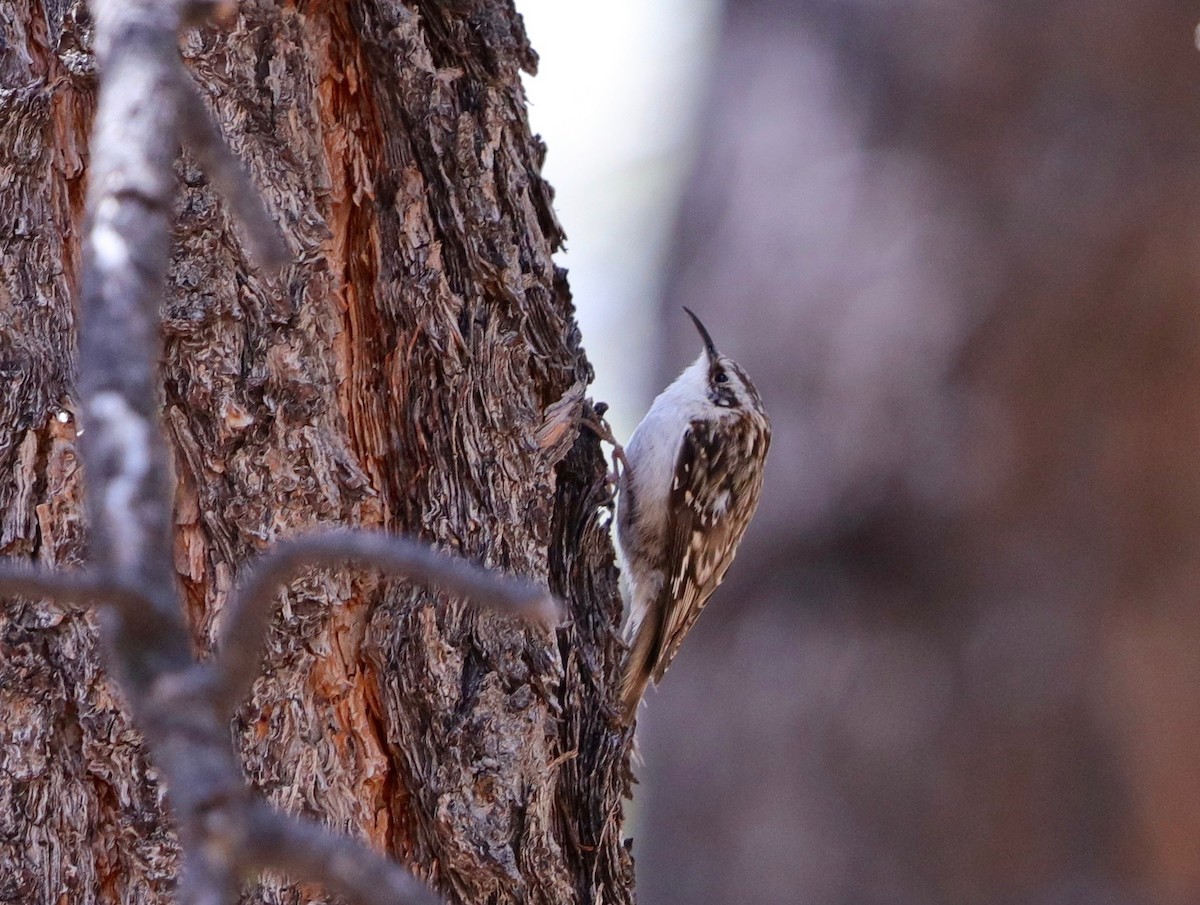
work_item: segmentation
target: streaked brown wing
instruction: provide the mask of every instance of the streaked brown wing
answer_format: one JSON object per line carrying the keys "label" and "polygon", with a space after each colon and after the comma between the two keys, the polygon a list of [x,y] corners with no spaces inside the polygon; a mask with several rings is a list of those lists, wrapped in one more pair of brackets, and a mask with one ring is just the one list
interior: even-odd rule
{"label": "streaked brown wing", "polygon": [[712,422],[693,421],[682,442],[670,497],[665,573],[670,579],[665,583],[658,604],[650,611],[663,614],[653,677],[659,683],[707,601],[725,575],[760,497],[762,482],[762,463],[770,437],[764,421],[745,419],[717,430]]}

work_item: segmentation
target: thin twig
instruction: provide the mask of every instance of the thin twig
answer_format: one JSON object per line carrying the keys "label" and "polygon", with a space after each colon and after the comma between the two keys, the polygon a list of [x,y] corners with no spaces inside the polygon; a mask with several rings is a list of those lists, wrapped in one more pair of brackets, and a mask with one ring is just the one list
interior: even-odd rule
{"label": "thin twig", "polygon": [[380,533],[345,529],[278,542],[251,566],[248,576],[233,593],[222,614],[216,665],[219,676],[218,704],[231,712],[244,699],[260,670],[265,637],[277,592],[299,569],[316,566],[336,566],[351,561],[467,598],[473,603],[554,625],[560,617],[559,607],[547,591],[530,582],[497,573],[464,560],[443,554],[416,540]]}
{"label": "thin twig", "polygon": [[151,606],[146,598],[134,590],[112,582],[103,581],[86,571],[70,572],[47,572],[41,570],[0,565],[0,595],[18,595],[30,598],[49,598],[61,605],[84,607],[100,604],[109,604],[130,612],[139,614]]}
{"label": "thin twig", "polygon": [[176,905],[229,905],[237,900],[237,882],[226,852],[208,851],[202,841],[186,846],[187,858],[182,870],[176,893]]}
{"label": "thin twig", "polygon": [[435,905],[440,901],[427,887],[404,868],[349,838],[337,835],[312,821],[282,814],[263,802],[250,805],[246,820],[245,846],[239,855],[245,867],[253,871],[278,870],[297,882],[314,882],[361,905]]}
{"label": "thin twig", "polygon": [[274,272],[289,262],[290,256],[286,242],[242,164],[230,149],[201,98],[193,80],[181,66],[178,70],[178,98],[180,105],[180,124],[183,140],[196,156],[198,162],[226,203],[231,207],[242,227],[241,232],[255,261],[264,269]]}

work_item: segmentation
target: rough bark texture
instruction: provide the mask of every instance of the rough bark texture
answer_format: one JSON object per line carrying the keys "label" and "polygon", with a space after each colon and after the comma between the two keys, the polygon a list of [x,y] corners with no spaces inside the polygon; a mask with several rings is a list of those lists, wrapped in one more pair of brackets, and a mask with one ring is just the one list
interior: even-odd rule
{"label": "rough bark texture", "polygon": [[762,507],[733,568],[642,721],[648,778],[639,873],[644,902],[875,903],[1189,903],[1200,897],[1198,754],[1200,529],[1199,217],[1200,61],[1193,43],[1197,7],[1182,0],[1099,2],[732,0],[728,5],[713,90],[664,310],[673,340],[663,379],[699,348],[677,305],[687,303],[758,382],[776,429]]}
{"label": "rough bark texture", "polygon": [[[619,838],[627,743],[614,719],[610,695],[621,650],[613,631],[620,616],[605,516],[604,462],[587,432],[575,443],[589,375],[565,283],[549,257],[562,239],[540,171],[541,146],[528,132],[518,70],[535,65],[519,19],[507,3],[244,4],[235,27],[191,33],[182,44],[189,67],[286,232],[296,264],[271,281],[254,275],[223,206],[193,162],[182,160],[178,226],[165,310],[164,417],[176,454],[176,558],[199,651],[206,650],[241,563],[273,540],[319,525],[350,523],[408,533],[510,572],[545,577],[568,604],[569,622],[556,636],[351,570],[313,570],[283,595],[263,675],[235,726],[249,779],[289,810],[313,814],[412,864],[453,899],[466,902],[631,902],[631,865]],[[0,1],[0,262],[0,370],[0,464],[0,551],[54,565],[78,564],[84,553],[74,448],[71,294],[93,87],[83,6]],[[91,620],[42,603],[0,610],[0,901],[160,902],[170,893],[175,855],[152,770],[97,661]],[[298,902],[308,895],[273,879],[249,895],[253,901]]]}

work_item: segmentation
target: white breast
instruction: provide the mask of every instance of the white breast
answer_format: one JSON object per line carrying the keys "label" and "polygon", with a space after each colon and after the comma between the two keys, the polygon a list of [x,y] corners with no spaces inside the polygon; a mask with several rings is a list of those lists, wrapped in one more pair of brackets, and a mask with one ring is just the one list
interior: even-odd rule
{"label": "white breast", "polygon": [[[663,529],[667,515],[667,506],[682,439],[692,420],[707,416],[712,407],[707,397],[707,359],[703,354],[657,397],[625,447],[625,454],[629,464],[628,480],[631,484],[638,506],[639,528],[656,535]],[[635,567],[630,578],[637,579]]]}

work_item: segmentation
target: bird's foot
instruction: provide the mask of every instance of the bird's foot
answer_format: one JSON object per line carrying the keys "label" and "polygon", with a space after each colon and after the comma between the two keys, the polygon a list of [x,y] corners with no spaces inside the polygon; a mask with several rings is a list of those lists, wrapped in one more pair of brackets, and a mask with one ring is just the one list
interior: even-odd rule
{"label": "bird's foot", "polygon": [[593,409],[595,417],[581,417],[581,424],[589,429],[601,440],[613,446],[612,461],[612,470],[607,476],[607,481],[614,489],[618,484],[621,472],[628,470],[628,462],[625,456],[623,447],[616,439],[610,427],[604,417],[608,409],[608,405],[602,402],[594,404]]}

